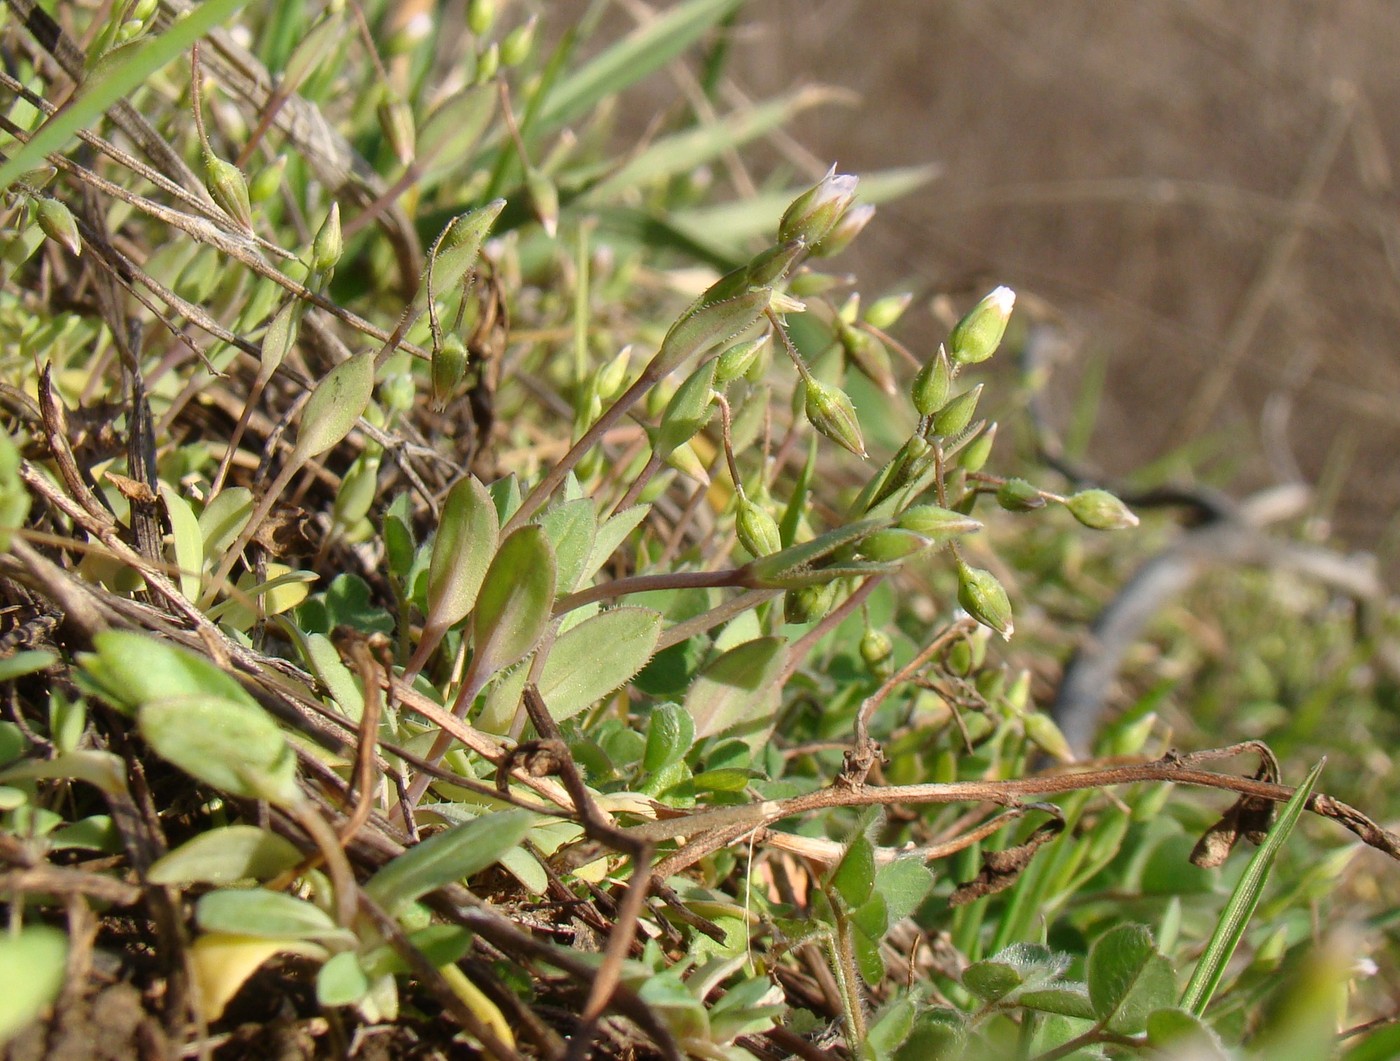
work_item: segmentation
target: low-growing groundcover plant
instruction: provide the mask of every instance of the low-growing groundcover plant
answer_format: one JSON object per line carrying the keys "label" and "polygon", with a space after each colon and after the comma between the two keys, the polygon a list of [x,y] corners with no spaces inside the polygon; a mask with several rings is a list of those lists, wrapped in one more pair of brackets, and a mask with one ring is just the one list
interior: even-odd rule
{"label": "low-growing groundcover plant", "polygon": [[[1127,505],[1092,484],[1054,491],[1000,472],[983,366],[1015,333],[1015,294],[1003,286],[970,303],[935,351],[908,351],[893,337],[908,296],[862,297],[831,262],[919,172],[752,180],[740,153],[822,94],[733,104],[723,67],[738,0],[684,0],[609,42],[593,38],[606,4],[547,34],[526,6],[469,2],[464,25],[404,20],[397,4],[149,0],[43,8],[6,4],[5,283],[0,290],[0,590],[4,595],[0,756],[0,880],[10,919],[0,946],[0,1035],[11,1056],[974,1057],[1391,1057],[1400,1047],[1384,1011],[1347,1015],[1347,986],[1364,974],[1352,936],[1323,930],[1352,835],[1395,858],[1400,839],[1319,788],[1322,764],[1289,779],[1262,742],[1172,752],[1146,695],[1080,764],[1035,700],[1032,670],[1000,651],[1035,634],[1036,587],[1024,544],[1066,512],[1086,535],[1138,525]],[[608,119],[620,93],[666,66],[683,90],[642,141],[617,151]],[[1323,857],[1282,872],[1305,810],[1332,821]],[[1243,755],[1249,777],[1218,768]]]}

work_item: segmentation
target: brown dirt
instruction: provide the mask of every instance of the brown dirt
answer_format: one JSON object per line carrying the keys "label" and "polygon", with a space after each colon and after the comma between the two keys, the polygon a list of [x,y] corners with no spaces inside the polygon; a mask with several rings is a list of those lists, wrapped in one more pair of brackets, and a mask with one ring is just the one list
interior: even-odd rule
{"label": "brown dirt", "polygon": [[740,78],[760,97],[814,79],[854,89],[864,98],[859,107],[823,109],[798,121],[794,137],[816,155],[854,173],[926,161],[942,163],[942,177],[921,194],[885,208],[857,247],[865,290],[900,283],[922,293],[950,293],[959,307],[997,281],[1015,286],[1030,313],[1062,317],[1075,353],[1060,382],[1062,412],[1076,389],[1076,369],[1103,358],[1107,385],[1089,452],[1101,466],[1120,474],[1191,443],[1211,474],[1241,489],[1290,475],[1292,464],[1321,490],[1321,508],[1356,544],[1393,552],[1400,472],[1392,456],[1400,441],[1400,222],[1394,173],[1400,134],[1387,116],[1400,112],[1400,8],[1383,0],[1321,4],[1304,0],[1090,0],[1068,5],[1025,0],[771,0],[750,5],[736,51]]}

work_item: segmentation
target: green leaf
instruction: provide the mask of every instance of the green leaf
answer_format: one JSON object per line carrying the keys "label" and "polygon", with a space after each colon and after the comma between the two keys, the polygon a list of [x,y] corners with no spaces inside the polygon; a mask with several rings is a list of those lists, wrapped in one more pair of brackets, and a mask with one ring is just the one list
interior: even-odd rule
{"label": "green leaf", "polygon": [[1190,980],[1181,997],[1180,1007],[1198,1016],[1202,1015],[1224,974],[1226,968],[1259,902],[1274,861],[1303,812],[1325,764],[1325,758],[1314,766],[1277,818],[1264,843],[1257,849],[1235,887],[1204,952],[1193,970]]}
{"label": "green leaf", "polygon": [[841,860],[832,873],[830,884],[852,910],[859,908],[870,896],[874,887],[875,877],[874,846],[864,834],[857,836],[849,845]]}
{"label": "green leaf", "polygon": [[570,718],[631,680],[650,659],[661,631],[661,615],[649,609],[634,607],[619,607],[599,614],[570,629],[555,641],[543,666],[538,690],[556,721]]}
{"label": "green leaf", "polygon": [[268,880],[297,865],[303,859],[299,850],[284,838],[251,825],[242,824],[213,829],[200,834],[156,861],[148,872],[148,879],[155,884],[186,885],[196,883],[226,884],[242,880]]}
{"label": "green leaf", "polygon": [[1095,942],[1088,959],[1088,991],[1096,1018],[1111,1030],[1123,1034],[1136,1034],[1144,1029],[1147,1017],[1152,1011],[1173,1005],[1176,989],[1175,978],[1167,959],[1158,952],[1149,929],[1144,925],[1126,924],[1111,930]]}
{"label": "green leaf", "polygon": [[302,410],[295,446],[289,460],[289,465],[296,466],[331,449],[347,436],[367,407],[373,392],[375,369],[375,353],[366,351],[336,365],[315,387]]}
{"label": "green leaf", "polygon": [[7,682],[26,675],[42,671],[58,663],[58,654],[48,649],[32,649],[18,652],[11,656],[0,659],[0,682]]}
{"label": "green leaf", "polygon": [[640,524],[650,510],[649,505],[634,505],[612,515],[598,527],[592,549],[575,585],[591,578],[614,554],[629,534]]}
{"label": "green leaf", "polygon": [[4,427],[0,427],[0,550],[8,551],[10,547],[10,531],[22,525],[30,507],[30,497],[27,486],[19,476],[21,453]]}
{"label": "green leaf", "polygon": [[555,553],[557,569],[557,593],[568,593],[575,589],[583,575],[592,553],[598,529],[595,502],[590,498],[579,498],[553,506],[537,521],[549,537]]}
{"label": "green leaf", "polygon": [[600,101],[619,92],[667,64],[738,7],[742,0],[689,0],[650,20],[577,71],[559,82],[550,93],[540,116],[540,123],[546,127],[558,127],[591,113]]}
{"label": "green leaf", "polygon": [[334,955],[323,964],[317,973],[316,980],[317,1001],[323,1006],[331,1007],[355,1005],[369,994],[372,984],[360,961],[359,956],[350,950]]}
{"label": "green leaf", "polygon": [[329,637],[319,633],[311,633],[304,639],[303,646],[308,662],[316,676],[326,687],[335,703],[345,716],[356,722],[362,717],[364,709],[364,695],[354,675],[341,659],[338,651]]}
{"label": "green leaf", "polygon": [[204,552],[203,533],[191,507],[169,484],[162,480],[158,485],[172,529],[174,561],[179,571],[179,583],[182,594],[189,600],[197,599],[200,589]]}
{"label": "green leaf", "polygon": [[685,706],[695,723],[695,733],[698,738],[708,737],[765,716],[771,718],[776,710],[777,681],[782,669],[786,639],[778,637],[765,637],[746,642],[724,653],[707,666],[692,682],[685,699]]}
{"label": "green leaf", "polygon": [[495,862],[506,852],[517,846],[538,819],[533,813],[521,810],[487,812],[476,820],[435,835],[406,851],[376,873],[365,886],[366,893],[395,915],[422,896],[444,885],[466,879]]}
{"label": "green leaf", "polygon": [[1095,1018],[1095,1011],[1085,984],[1073,982],[1062,982],[1054,986],[1020,991],[1015,996],[1016,1003],[1028,1009],[1091,1021]]}
{"label": "green leaf", "polygon": [[337,925],[329,914],[314,904],[283,893],[261,888],[215,890],[202,896],[196,904],[195,913],[197,922],[204,931],[276,939],[300,939],[353,945],[357,940],[352,932]]}
{"label": "green leaf", "polygon": [[63,149],[78,131],[93,126],[114,103],[127,97],[169,63],[179,57],[195,43],[246,5],[249,0],[205,0],[159,36],[138,43],[84,82],[75,99],[45,122],[24,146],[15,151],[0,168],[0,189],[6,189],[27,171],[41,166],[45,155]]}
{"label": "green leaf", "polygon": [[209,696],[252,704],[251,699],[236,679],[207,660],[148,635],[129,631],[108,630],[98,633],[93,640],[97,652],[79,657],[84,674],[94,682],[104,697],[116,707],[129,711],[150,700],[175,696]]}
{"label": "green leaf", "polygon": [[473,476],[467,475],[452,487],[444,503],[441,520],[433,543],[428,578],[428,600],[427,625],[436,631],[445,631],[470,613],[496,549],[499,528],[494,505],[484,485]]}
{"label": "green leaf", "polygon": [[654,773],[684,759],[695,740],[695,725],[691,714],[681,705],[671,702],[665,702],[655,706],[649,716],[646,745],[642,763],[644,771]]}
{"label": "green leaf", "polygon": [[921,860],[914,858],[900,858],[881,867],[876,873],[875,890],[884,897],[889,919],[892,924],[912,914],[924,900],[932,889],[934,882],[933,874]]}
{"label": "green leaf", "polygon": [[712,417],[713,384],[717,360],[711,358],[689,375],[675,392],[663,413],[654,441],[654,451],[664,459],[702,430]]}
{"label": "green leaf", "polygon": [[221,491],[205,506],[199,517],[204,564],[218,561],[233,543],[245,526],[253,511],[254,503],[251,491],[243,487],[230,487]]}
{"label": "green leaf", "polygon": [[441,298],[459,284],[478,259],[482,243],[505,205],[505,199],[496,199],[455,218],[446,226],[433,247],[424,283],[415,299],[415,306],[426,306],[430,286],[433,299]]}
{"label": "green leaf", "polygon": [[5,1043],[27,1024],[39,1016],[44,1007],[56,999],[65,979],[68,945],[67,934],[57,929],[42,925],[29,925],[14,933],[0,934],[0,982],[6,986],[0,993],[0,1044]]}
{"label": "green leaf", "polygon": [[1188,1057],[1195,1061],[1227,1061],[1229,1055],[1217,1034],[1197,1016],[1183,1009],[1172,1007],[1156,1010],[1148,1016],[1145,1028],[1149,1045],[1173,1057]]}
{"label": "green leaf", "polygon": [[259,706],[243,699],[233,699],[204,694],[192,694],[147,701],[137,711],[139,733],[157,754],[195,778],[233,796],[265,800],[283,807],[299,802],[295,756],[274,721]]}
{"label": "green leaf", "polygon": [[0,771],[0,783],[24,779],[45,779],[60,778],[80,780],[93,785],[109,795],[121,795],[127,792],[125,763],[120,757],[110,752],[89,749],[66,752],[47,760],[30,760]]}
{"label": "green leaf", "polygon": [[483,674],[490,674],[520,659],[534,648],[550,619],[555,594],[556,566],[553,550],[546,533],[537,525],[527,525],[510,534],[500,547],[487,572],[476,603],[473,628],[475,658],[473,664]]}
{"label": "green leaf", "polygon": [[970,965],[963,973],[963,985],[984,1000],[992,1001],[1003,998],[1020,987],[1045,984],[1055,980],[1068,968],[1070,956],[1055,952],[1040,944],[1019,943],[1010,946],[988,958]]}

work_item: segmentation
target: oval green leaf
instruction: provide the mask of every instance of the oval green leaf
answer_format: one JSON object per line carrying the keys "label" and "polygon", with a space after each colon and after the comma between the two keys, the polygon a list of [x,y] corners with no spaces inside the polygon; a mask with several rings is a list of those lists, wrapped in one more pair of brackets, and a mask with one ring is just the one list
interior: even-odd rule
{"label": "oval green leaf", "polygon": [[419,898],[440,887],[469,877],[497,861],[503,854],[517,846],[538,818],[533,813],[521,810],[487,812],[475,820],[431,837],[406,851],[376,873],[365,886],[366,893],[394,915]]}
{"label": "oval green leaf", "polygon": [[651,610],[637,607],[621,607],[600,613],[566,632],[555,641],[543,666],[538,688],[552,716],[558,721],[570,718],[631,680],[650,660],[661,632],[661,615]]}
{"label": "oval green leaf", "polygon": [[767,715],[771,718],[775,708],[776,683],[782,668],[784,639],[779,637],[763,637],[743,643],[719,656],[693,681],[685,699],[685,706],[694,720],[696,737],[708,737]]}
{"label": "oval green leaf", "polygon": [[481,675],[491,674],[523,657],[536,645],[550,618],[555,595],[556,567],[553,549],[545,531],[536,524],[517,529],[502,543],[487,572],[477,599],[473,626],[475,659],[473,665]]}
{"label": "oval green leaf", "polygon": [[13,934],[0,934],[0,983],[5,984],[5,990],[0,992],[0,1045],[9,1040],[14,1034],[39,1015],[43,1008],[56,998],[65,978],[68,943],[66,934],[58,929],[42,925],[30,925]]}
{"label": "oval green leaf", "polygon": [[302,410],[297,439],[289,462],[294,466],[325,452],[346,437],[368,405],[373,391],[375,368],[375,355],[367,351],[338,364],[317,384]]}
{"label": "oval green leaf", "polygon": [[184,885],[196,883],[226,884],[242,880],[268,880],[297,865],[303,859],[300,851],[284,838],[251,825],[240,824],[211,830],[201,834],[157,860],[148,871],[148,879],[155,884]]}
{"label": "oval green leaf", "polygon": [[137,718],[140,734],[157,754],[197,779],[231,795],[265,800],[284,807],[301,799],[296,780],[296,758],[276,724],[256,703],[207,695],[184,695],[148,701],[139,707]]}
{"label": "oval green leaf", "polygon": [[433,544],[428,577],[428,602],[427,625],[437,630],[446,630],[464,618],[472,609],[496,548],[499,527],[494,504],[485,486],[469,474],[453,486],[444,502],[440,524]]}
{"label": "oval green leaf", "polygon": [[355,937],[352,932],[337,925],[328,913],[312,903],[263,888],[215,890],[201,897],[196,905],[195,914],[200,927],[207,932],[225,933],[269,939],[298,939],[341,942],[354,945]]}

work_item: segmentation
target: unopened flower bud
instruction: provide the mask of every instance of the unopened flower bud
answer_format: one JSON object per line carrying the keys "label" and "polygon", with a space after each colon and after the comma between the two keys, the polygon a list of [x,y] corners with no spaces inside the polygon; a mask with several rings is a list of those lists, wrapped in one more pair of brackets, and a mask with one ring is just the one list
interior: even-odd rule
{"label": "unopened flower bud", "polygon": [[838,275],[816,271],[804,266],[793,275],[788,284],[788,289],[791,294],[800,298],[813,297],[827,293],[839,287],[846,286],[853,282],[851,275]]}
{"label": "unopened flower bud", "polygon": [[723,386],[745,375],[756,362],[765,345],[769,342],[770,336],[766,334],[758,338],[738,343],[726,349],[718,356],[715,377],[715,386]]}
{"label": "unopened flower bud", "polygon": [[1040,490],[1024,479],[1013,478],[1005,481],[998,489],[996,495],[997,503],[1004,509],[1010,511],[1030,511],[1045,507],[1046,501]]}
{"label": "unopened flower bud", "polygon": [[377,116],[380,127],[396,158],[401,165],[408,166],[415,158],[416,130],[412,106],[405,100],[395,94],[379,102]]}
{"label": "unopened flower bud", "polygon": [[884,344],[873,335],[862,329],[838,321],[837,336],[847,356],[854,365],[884,392],[892,396],[897,390],[890,356]]}
{"label": "unopened flower bud", "polygon": [[1009,639],[1014,631],[1014,625],[1010,603],[1004,588],[992,573],[984,569],[974,568],[960,560],[957,567],[958,581],[958,602],[974,620]]}
{"label": "unopened flower bud", "polygon": [[791,623],[808,623],[818,620],[827,614],[835,602],[838,591],[836,581],[810,585],[787,591],[784,596],[784,619]]}
{"label": "unopened flower bud", "polygon": [[837,175],[834,165],[818,183],[797,197],[786,210],[780,222],[777,241],[784,245],[797,238],[809,246],[816,245],[830,233],[853,202],[858,179],[851,175]]}
{"label": "unopened flower bud", "polygon": [[872,219],[875,213],[875,207],[869,203],[853,206],[845,211],[835,225],[811,250],[812,257],[827,258],[835,256],[848,247]]}
{"label": "unopened flower bud", "polygon": [[934,421],[934,432],[938,435],[948,438],[955,436],[966,428],[971,421],[983,388],[982,383],[948,402],[936,415]]}
{"label": "unopened flower bud", "polygon": [[997,424],[993,422],[975,439],[969,444],[959,457],[958,463],[967,473],[974,473],[980,471],[990,456],[997,431]]}
{"label": "unopened flower bud", "polygon": [[982,299],[952,330],[946,345],[953,360],[961,364],[975,364],[990,358],[1002,340],[1015,299],[1014,291],[1002,285]]}
{"label": "unopened flower bud", "polygon": [[207,186],[216,203],[241,230],[252,233],[252,219],[248,188],[243,174],[237,167],[206,150],[204,154],[204,162]]}
{"label": "unopened flower bud", "polygon": [[780,531],[777,522],[767,510],[741,493],[737,503],[735,527],[738,538],[743,547],[755,558],[772,554],[782,550]]}
{"label": "unopened flower bud", "polygon": [[861,555],[870,560],[882,563],[899,561],[924,550],[933,543],[930,539],[911,530],[895,527],[891,527],[874,531],[860,542],[858,550]]}
{"label": "unopened flower bud", "polygon": [[809,421],[818,431],[853,453],[863,458],[867,456],[854,407],[849,397],[841,390],[809,376],[805,381],[805,412]]}
{"label": "unopened flower bud", "polygon": [[466,20],[468,28],[473,35],[480,37],[489,32],[495,19],[496,9],[495,0],[469,0]]}
{"label": "unopened flower bud", "polygon": [[1073,516],[1083,525],[1098,530],[1113,530],[1130,528],[1138,525],[1139,519],[1124,503],[1110,492],[1100,489],[1090,489],[1074,494],[1066,500],[1065,504]]}
{"label": "unopened flower bud", "polygon": [[606,364],[598,369],[595,378],[595,387],[597,395],[603,399],[609,398],[620,391],[626,380],[632,349],[630,344],[626,346]]}
{"label": "unopened flower bud", "polygon": [[475,84],[481,84],[495,77],[500,67],[500,53],[498,43],[493,42],[478,55],[474,77]]}
{"label": "unopened flower bud", "polygon": [[904,292],[899,294],[883,297],[872,302],[863,315],[864,322],[884,332],[898,322],[914,297],[911,292]]}
{"label": "unopened flower bud", "polygon": [[797,259],[807,247],[799,238],[770,248],[754,257],[746,267],[745,282],[751,287],[769,286],[784,277]]}
{"label": "unopened flower bud", "polygon": [[897,526],[914,532],[936,543],[945,541],[953,537],[979,531],[982,527],[981,522],[967,515],[932,504],[911,506],[899,515]]}
{"label": "unopened flower bud", "polygon": [[81,255],[82,244],[75,218],[66,205],[54,199],[41,196],[34,199],[36,219],[40,228],[47,237],[64,247],[76,256]]}
{"label": "unopened flower bud", "polygon": [[928,360],[915,376],[911,390],[911,397],[916,410],[922,416],[929,416],[939,411],[947,401],[952,379],[952,366],[945,349],[941,345],[936,355]]}
{"label": "unopened flower bud", "polygon": [[559,216],[559,196],[557,187],[552,180],[539,171],[532,168],[525,178],[526,190],[532,212],[550,238],[556,235]]}
{"label": "unopened flower bud", "polygon": [[875,676],[881,678],[888,677],[892,670],[890,662],[893,651],[893,642],[885,632],[871,628],[865,631],[859,644],[859,653],[868,670]]}
{"label": "unopened flower bud", "polygon": [[533,46],[538,15],[532,15],[525,23],[511,30],[500,43],[500,62],[507,68],[517,66],[528,58]]}
{"label": "unopened flower bud", "polygon": [[431,361],[431,377],[432,403],[435,410],[440,411],[445,407],[466,375],[469,353],[463,340],[453,331],[443,336],[442,342],[434,349]]}
{"label": "unopened flower bud", "polygon": [[1022,723],[1025,736],[1040,749],[1061,762],[1069,763],[1075,760],[1074,753],[1063,733],[1049,715],[1038,712],[1030,712],[1024,716]]}
{"label": "unopened flower bud", "polygon": [[311,264],[314,271],[324,274],[333,269],[338,262],[343,252],[343,239],[338,202],[332,202],[328,215],[314,237],[311,254]]}

